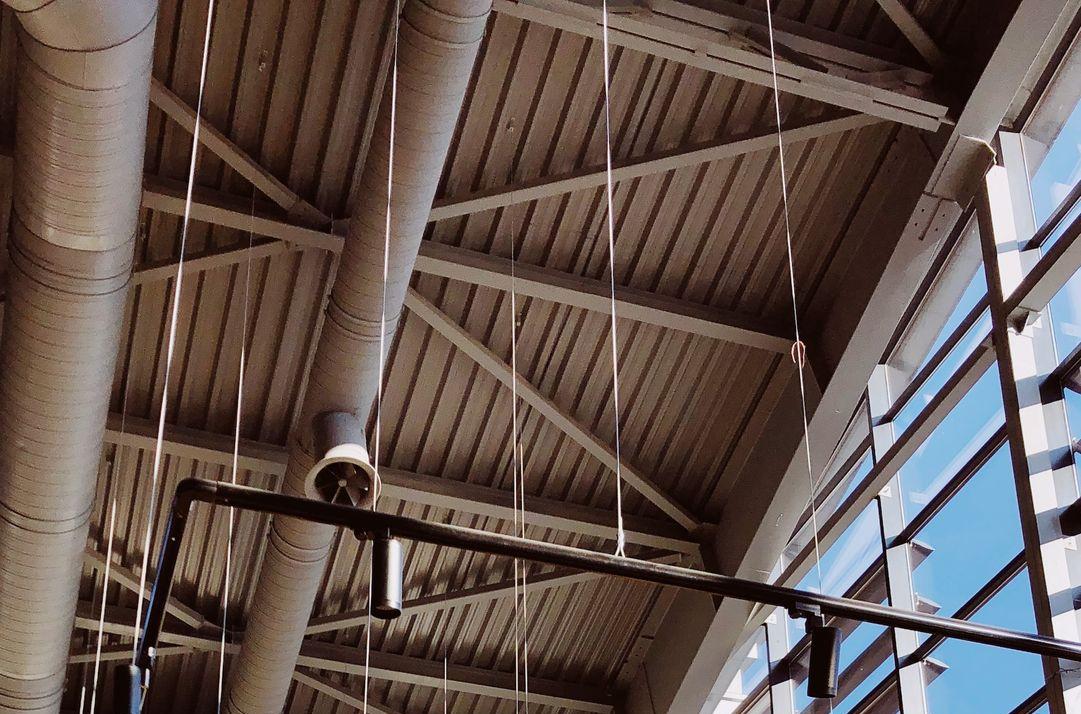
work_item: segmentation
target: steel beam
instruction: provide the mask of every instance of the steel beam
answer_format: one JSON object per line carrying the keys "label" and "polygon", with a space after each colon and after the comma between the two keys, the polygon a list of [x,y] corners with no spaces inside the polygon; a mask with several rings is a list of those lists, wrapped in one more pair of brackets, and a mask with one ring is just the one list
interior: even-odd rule
{"label": "steel beam", "polygon": [[910,9],[899,0],[875,0],[906,39],[920,54],[930,67],[937,69],[943,68],[947,59],[937,44],[926,31]]}
{"label": "steel beam", "polygon": [[[404,616],[415,616],[514,597],[521,587],[521,579],[516,582],[512,579],[445,593],[423,596],[403,602],[402,611]],[[533,575],[528,578],[528,587],[530,594],[592,582],[605,577],[596,573],[558,569],[549,572]],[[316,617],[311,620],[305,631],[307,635],[323,634],[366,625],[368,617],[366,608]],[[652,562],[674,564],[680,561],[679,555],[667,554],[655,556],[646,555],[641,558]]]}
{"label": "steel beam", "polygon": [[[911,545],[908,541],[898,541],[897,536],[906,528],[902,486],[899,473],[895,473],[877,497],[880,529],[884,551],[884,567],[890,605],[915,610],[917,606],[917,598],[913,581],[913,559]],[[890,390],[889,367],[880,364],[875,369],[868,384],[869,419],[872,436],[872,453],[876,461],[894,446],[897,437],[895,425],[882,419],[892,406]],[[926,675],[922,660],[898,668],[895,672],[900,709],[906,714],[928,714],[926,695]],[[895,629],[886,635],[891,639],[896,662],[901,662],[920,645],[918,633],[907,630]]]}
{"label": "steel beam", "polygon": [[[210,151],[288,213],[300,220],[317,223],[328,223],[329,219],[257,162],[203,117],[200,122],[199,141]],[[197,115],[194,109],[156,78],[152,78],[150,85],[150,101],[166,115],[190,133],[194,131]]]}
{"label": "steel beam", "polygon": [[[987,147],[1016,98],[1028,91],[1026,81],[1031,73],[1042,71],[1038,63],[1048,56],[1044,48],[1071,23],[1079,4],[1078,0],[1022,0],[959,118],[909,220],[897,252],[898,261],[892,262],[883,279],[896,290],[905,283],[913,290],[924,281],[918,267],[931,264],[924,261],[922,251],[949,233],[962,213],[958,201],[966,200],[991,160]],[[722,605],[708,634],[680,622],[671,625],[682,630],[682,636],[671,638],[672,648],[650,654],[665,670],[684,669],[681,679],[695,696],[709,699],[702,689],[724,690],[740,661],[740,646],[762,622],[765,614]],[[837,369],[826,386],[824,400],[812,419],[812,430],[816,430],[815,421],[830,419],[832,411],[850,415],[863,392],[873,365],[879,361],[891,335],[874,336],[865,329],[848,341],[853,357],[864,351],[872,361]],[[890,301],[909,302],[898,291],[885,302],[871,302],[864,318],[870,323],[889,323],[890,332],[898,319]],[[787,486],[770,490],[779,504],[790,508],[806,497],[806,475]],[[815,444],[835,444],[844,427],[813,435]],[[798,582],[811,562],[804,557],[802,566],[789,570],[786,582]],[[938,210],[944,211],[928,232],[916,233]],[[764,578],[773,568],[764,556],[756,571]],[[869,502],[860,497],[845,504],[857,509],[853,517]],[[836,530],[822,540],[826,548],[839,534]],[[698,649],[700,654],[689,658],[678,650]],[[974,366],[986,368],[987,350],[979,350],[983,364]],[[875,484],[865,483],[875,494],[885,481]],[[714,642],[707,652],[700,649],[700,642]],[[832,521],[839,526],[850,517],[840,516]],[[717,672],[713,681],[702,672]],[[771,519],[761,518],[759,523],[773,525]],[[797,452],[792,462],[802,461],[802,454]],[[639,711],[653,711],[647,702]],[[890,200],[897,205],[895,190]]]}
{"label": "steel beam", "polygon": [[[985,188],[977,194],[977,211],[992,320],[992,337],[998,360],[1009,444],[1038,631],[1047,635],[1081,640],[1081,627],[1074,593],[1081,584],[1081,557],[1074,539],[1062,533],[1057,514],[1080,498],[1061,388],[1040,389],[1058,364],[1049,310],[1042,310],[1036,318],[1012,327],[1005,296],[1018,288],[1026,271],[1038,262],[1038,257],[1021,251],[1035,232],[1030,201],[1027,194],[1028,177],[1022,162],[1009,160],[1019,155],[1019,136],[1006,134],[1001,137],[1007,166],[996,166],[987,174]],[[1081,710],[1081,672],[1069,663],[1043,658],[1051,714],[1066,714]]]}

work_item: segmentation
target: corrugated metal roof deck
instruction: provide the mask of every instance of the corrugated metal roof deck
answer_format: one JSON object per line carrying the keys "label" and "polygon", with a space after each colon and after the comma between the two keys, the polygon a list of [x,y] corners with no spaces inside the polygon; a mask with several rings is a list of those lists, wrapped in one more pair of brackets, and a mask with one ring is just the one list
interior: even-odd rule
{"label": "corrugated metal roof deck", "polygon": [[[322,0],[312,5],[282,0],[218,0],[204,108],[207,120],[332,219],[347,216],[365,143],[364,121],[385,76],[388,4],[383,0]],[[767,150],[620,183],[616,190],[617,233],[616,280],[621,284],[774,322],[791,321],[776,152]],[[224,434],[233,432],[240,344],[247,345],[242,436],[283,445],[293,420],[332,262],[325,252],[310,250],[252,261],[248,330],[243,332],[245,264],[229,265],[186,276],[182,295],[176,364],[169,389],[169,423]],[[623,454],[701,520],[715,521],[746,454],[740,440],[770,384],[793,369],[786,356],[622,319],[620,328]],[[600,50],[597,41],[494,14],[443,180],[441,196],[453,197],[604,164],[604,132]],[[475,484],[510,488],[510,399],[506,389],[416,316],[407,313],[391,355],[384,414],[385,460],[393,467]],[[613,56],[613,152],[618,159],[645,157],[675,148],[768,129],[773,117],[769,90],[619,48]],[[659,594],[655,588],[607,579],[539,592],[530,598],[530,676],[613,687]],[[881,123],[788,147],[799,300],[804,305],[815,294],[853,211],[898,129]],[[502,256],[516,252],[522,262],[598,279],[608,276],[602,187],[435,222],[426,236],[436,242]],[[519,367],[525,379],[608,444],[613,438],[607,316],[539,299],[520,299]],[[373,649],[506,672],[514,670],[512,600],[504,599],[404,618],[373,635]],[[171,281],[144,283],[133,290],[112,409],[134,419],[155,419],[160,405]],[[528,494],[614,510],[613,474],[528,406],[521,413]],[[156,507],[150,492],[151,451],[108,445],[91,533],[101,553],[111,499],[117,500],[117,565],[138,571],[147,514]],[[154,76],[194,106],[206,2],[162,1]],[[509,297],[501,291],[420,275],[413,287],[509,362]],[[226,528],[224,514],[199,511],[174,594],[212,622],[220,622]],[[510,578],[509,562],[425,546],[408,547],[408,597],[435,594]],[[211,711],[216,697],[217,654],[163,656],[154,691],[153,711]],[[894,47],[904,44],[874,3],[865,0],[782,1],[778,14]],[[366,566],[355,539],[344,535],[334,553],[318,615],[356,609],[365,601]],[[239,624],[258,569],[265,529],[262,519],[241,515],[235,529],[230,621]],[[191,136],[159,111],[151,110],[147,173],[170,179],[185,178]],[[146,210],[139,258],[146,263],[170,259],[179,251],[179,219]],[[429,687],[374,681],[372,698],[402,712],[437,711],[442,695]],[[198,185],[245,197],[252,186],[211,153],[201,152]],[[509,523],[388,500],[384,506],[414,516],[507,531]],[[247,242],[240,231],[192,223],[188,253]],[[157,498],[185,475],[229,478],[228,468],[172,456]],[[296,685],[288,712],[347,712],[350,707]],[[452,693],[454,711],[508,712],[514,702]],[[948,27],[961,3],[918,2],[917,11],[936,27]],[[826,117],[824,106],[785,96],[786,122]],[[607,550],[604,540],[534,528],[530,536]],[[13,65],[12,13],[3,12],[0,64]],[[663,520],[661,511],[633,491],[625,491],[629,511]],[[363,630],[352,628],[320,637],[353,648],[363,646]],[[76,709],[86,667],[73,665],[67,705]],[[0,90],[9,132],[13,72],[0,72]],[[100,582],[88,572],[82,595],[89,604],[100,597]],[[108,601],[120,608],[134,608],[134,597],[113,587]],[[242,474],[254,484],[272,485],[268,474]],[[92,639],[81,632],[74,646],[81,653]],[[130,638],[110,634],[106,645],[116,648]]]}

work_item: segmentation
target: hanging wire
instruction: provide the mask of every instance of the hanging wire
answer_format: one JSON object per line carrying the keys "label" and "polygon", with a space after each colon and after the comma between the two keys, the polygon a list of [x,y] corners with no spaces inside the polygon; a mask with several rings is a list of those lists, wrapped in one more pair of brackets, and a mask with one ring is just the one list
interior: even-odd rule
{"label": "hanging wire", "polygon": [[805,458],[809,488],[809,495],[816,566],[820,591],[823,586],[820,545],[818,527],[815,480],[813,472],[804,368],[806,364],[806,344],[801,340],[793,245],[781,118],[776,51],[775,46],[772,10],[770,6],[770,0],[766,0],[766,5],[777,138],[787,257],[795,340],[791,352],[792,359],[796,363],[800,389]]}
{"label": "hanging wire", "polygon": [[[238,482],[239,460],[239,450],[241,434],[247,338],[248,333],[250,301],[250,284],[254,235],[253,230],[249,227],[244,283],[240,348],[238,371],[238,382],[233,451],[232,456],[230,483],[235,486]],[[231,506],[228,510],[228,526],[226,544],[226,553],[222,605],[221,644],[219,661],[218,684],[218,700],[217,709],[220,714],[222,708],[225,674],[225,666],[228,624],[228,610],[230,599],[232,560],[232,548],[234,533],[235,509]],[[254,225],[255,199],[255,188],[253,185],[251,200],[251,221],[248,226]]]}
{"label": "hanging wire", "polygon": [[[114,496],[111,500],[113,512],[111,516],[107,557],[105,571],[102,583],[101,598],[102,615],[104,615],[104,603],[106,599],[111,569],[111,562],[113,539],[113,526],[115,519],[116,500]],[[120,418],[120,430],[121,442],[126,430],[126,420],[130,379],[125,375]],[[100,641],[104,632],[104,619],[99,619],[98,647],[95,652],[93,666],[95,674],[92,688],[96,691],[97,682],[101,659],[101,650]],[[85,712],[87,689],[86,677],[89,667],[85,664],[82,670],[79,707],[80,714]],[[111,468],[113,472],[112,478],[115,483],[117,465],[121,448],[118,444],[115,449]],[[88,637],[86,645],[88,655],[91,649],[91,643]],[[94,702],[92,696],[91,707],[91,714],[94,709]]]}
{"label": "hanging wire", "polygon": [[110,517],[108,533],[108,540],[98,624],[97,638],[93,674],[90,707],[90,713],[95,714],[99,678],[102,659],[102,651],[107,600],[108,585],[110,580],[113,551],[117,504],[115,496],[111,499]]}
{"label": "hanging wire", "polygon": [[[520,439],[517,355],[518,317],[516,290],[516,234],[513,230],[510,234],[510,296],[512,421],[511,437],[512,462],[513,535],[526,538],[525,517],[525,485],[523,456]],[[514,558],[515,636],[515,670],[516,712],[519,705],[519,677],[521,672],[524,684],[524,708],[528,713],[529,699],[528,666],[528,600],[526,566],[520,559]]]}
{"label": "hanging wire", "polygon": [[622,498],[619,379],[615,271],[615,241],[611,135],[610,87],[609,13],[607,0],[602,0],[602,35],[605,109],[607,227],[608,232],[610,292],[610,323],[613,377],[613,398],[617,516],[617,543],[616,556],[625,556],[626,535],[624,530]]}
{"label": "hanging wire", "polygon": [[144,540],[138,599],[133,642],[132,663],[136,661],[140,642],[143,611],[143,595],[145,591],[154,517],[157,512],[157,494],[163,455],[164,432],[168,405],[168,391],[175,350],[186,246],[189,228],[198,151],[212,26],[216,0],[208,0],[208,5],[199,81],[199,88],[192,135],[192,144],[184,206],[177,273],[173,288],[170,323],[161,401],[156,439],[146,527]]}
{"label": "hanging wire", "polygon": [[[381,486],[379,471],[382,439],[381,433],[383,402],[383,387],[385,375],[387,291],[389,279],[389,257],[392,227],[392,193],[394,172],[395,134],[396,127],[401,0],[394,0],[390,100],[390,119],[388,149],[388,170],[386,190],[386,212],[382,274],[382,299],[380,320],[378,374],[375,427],[373,450],[373,463],[375,475],[372,486],[373,494],[372,510],[377,509]],[[363,712],[367,712],[369,689],[369,667],[371,652],[373,578],[372,550],[369,546],[369,565],[367,619],[365,633]]]}

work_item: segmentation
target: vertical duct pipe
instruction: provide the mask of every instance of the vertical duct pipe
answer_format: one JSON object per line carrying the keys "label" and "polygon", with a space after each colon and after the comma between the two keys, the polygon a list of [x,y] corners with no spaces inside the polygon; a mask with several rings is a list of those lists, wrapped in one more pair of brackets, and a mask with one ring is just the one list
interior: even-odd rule
{"label": "vertical duct pipe", "polygon": [[[393,186],[393,207],[387,290],[387,343],[396,330],[412,271],[491,7],[491,0],[407,0],[401,17]],[[378,387],[380,328],[383,294],[383,265],[391,112],[389,81],[380,108],[353,216],[331,294],[296,432],[291,438],[289,462],[283,488],[290,495],[305,495],[305,477],[321,454],[313,454],[313,422],[329,412],[352,414],[363,423],[369,415]],[[233,667],[227,710],[236,714],[277,714],[283,708],[303,636],[324,570],[334,529],[285,517],[275,517],[250,611],[241,651]]]}
{"label": "vertical duct pipe", "polygon": [[156,0],[6,0],[19,17],[19,64],[12,231],[0,369],[0,601],[0,712],[57,712],[60,706],[88,527],[130,273],[139,210]]}

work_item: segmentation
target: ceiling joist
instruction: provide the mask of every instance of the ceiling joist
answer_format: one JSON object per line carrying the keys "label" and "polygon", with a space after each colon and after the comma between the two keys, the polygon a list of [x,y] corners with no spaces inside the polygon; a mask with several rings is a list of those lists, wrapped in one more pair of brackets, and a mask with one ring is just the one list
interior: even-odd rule
{"label": "ceiling joist", "polygon": [[[381,469],[384,496],[402,501],[446,509],[461,513],[510,521],[514,518],[512,494],[502,490],[451,479],[393,469]],[[536,527],[615,541],[616,535],[613,512],[531,495],[527,501],[526,522]],[[190,459],[227,468],[232,466],[233,437],[177,426],[167,426],[163,448],[170,456]],[[627,543],[690,555],[699,554],[700,544],[675,525],[629,514],[624,518]],[[239,469],[279,478],[284,474],[288,455],[283,447],[242,439],[238,456]],[[156,445],[156,424],[148,420],[112,414],[109,419],[105,435],[106,442],[151,451]]]}
{"label": "ceiling joist", "polygon": [[[602,187],[607,184],[607,172],[604,166],[583,169],[561,176],[544,177],[517,185],[495,187],[471,195],[438,199],[433,206],[429,220],[438,221],[522,203],[540,200],[576,191]],[[614,162],[612,178],[614,183],[650,176],[761,151],[776,150],[778,139],[776,130],[771,128],[738,137],[727,137],[714,141],[680,148],[637,159]],[[851,115],[808,121],[786,127],[782,132],[782,139],[786,145],[808,141],[873,125],[884,120],[863,114]]]}
{"label": "ceiling joist", "polygon": [[[574,711],[608,713],[614,710],[614,701],[605,690],[595,687],[530,677],[530,699],[537,705],[566,708]],[[379,680],[441,689],[444,684],[444,662],[381,652],[370,652],[368,675]],[[452,663],[447,669],[446,687],[454,692],[512,700],[521,695],[514,674]],[[305,640],[298,661],[299,666],[321,671],[363,676],[365,670],[365,654],[363,649],[321,641]],[[160,636],[164,646],[157,651],[157,657],[195,652],[219,653],[222,648],[220,637],[166,631]],[[135,610],[109,607],[103,625],[105,633],[130,637],[135,618]],[[75,623],[77,628],[96,632],[102,623],[90,610],[89,603],[82,603]],[[103,650],[102,660],[131,658],[131,645]],[[94,654],[81,653],[70,656],[69,663],[94,662]],[[229,643],[225,646],[227,654],[235,654],[240,645]]]}
{"label": "ceiling joist", "polygon": [[[514,597],[522,582],[512,580],[495,582],[445,593],[424,596],[405,601],[402,607],[403,615],[415,616]],[[528,586],[530,594],[592,582],[607,577],[601,574],[582,571],[554,570],[528,577]],[[308,635],[323,634],[366,625],[367,619],[367,609],[357,609],[313,618],[304,632]],[[656,563],[677,564],[683,559],[677,554],[653,555],[646,554],[637,559]]]}
{"label": "ceiling joist", "polygon": [[[632,288],[617,287],[617,311],[620,317],[780,353],[787,353],[792,344],[783,327],[748,315],[714,308]],[[193,219],[276,239],[255,243],[250,257],[257,259],[285,253],[298,248],[314,248],[336,253],[340,251],[344,240],[341,236],[296,225],[234,206],[235,199],[202,191],[192,203],[191,215]],[[510,263],[508,259],[426,241],[422,243],[415,271],[506,291],[510,289]],[[607,313],[610,308],[608,283],[548,268],[517,264],[515,289],[519,294],[590,310]],[[172,215],[184,215],[184,197],[177,187],[149,180],[144,190],[143,206],[152,210]],[[185,270],[187,274],[245,262],[249,258],[248,246],[214,249],[185,259]],[[133,274],[133,284],[140,285],[171,278],[176,275],[177,261],[169,260],[138,267]]]}

